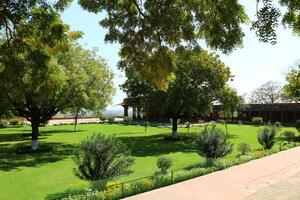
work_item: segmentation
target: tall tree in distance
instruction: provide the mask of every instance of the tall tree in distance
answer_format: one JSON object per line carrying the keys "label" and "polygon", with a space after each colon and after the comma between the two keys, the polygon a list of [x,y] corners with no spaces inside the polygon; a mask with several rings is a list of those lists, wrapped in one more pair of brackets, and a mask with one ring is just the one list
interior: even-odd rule
{"label": "tall tree in distance", "polygon": [[277,82],[273,81],[269,81],[257,88],[251,93],[250,98],[250,103],[255,104],[270,104],[279,103],[283,101],[285,101],[284,98],[283,89],[281,85]]}
{"label": "tall tree in distance", "polygon": [[[32,149],[38,148],[39,125],[48,121],[57,113],[66,109],[73,108],[78,101],[82,99],[93,99],[96,94],[99,102],[104,102],[108,101],[111,90],[107,88],[112,88],[111,77],[111,72],[107,69],[107,65],[102,61],[89,55],[89,53],[76,46],[74,43],[77,38],[81,36],[81,32],[68,32],[68,28],[60,19],[58,14],[50,9],[41,8],[33,10],[30,20],[21,24],[16,27],[18,37],[12,40],[10,45],[3,45],[0,54],[0,95],[7,100],[14,115],[23,117],[31,122],[32,132]],[[60,39],[54,38],[55,34],[61,34]],[[94,88],[100,86],[94,82],[101,81],[100,88]],[[90,91],[88,89],[90,83],[92,86]],[[84,104],[83,107],[87,106],[89,104]],[[105,89],[105,83],[108,85]]]}
{"label": "tall tree in distance", "polygon": [[231,88],[225,88],[221,95],[220,100],[222,110],[227,119],[228,115],[229,113],[232,121],[233,121],[235,111],[236,112],[242,108],[243,100],[241,96],[239,96],[235,90]]}
{"label": "tall tree in distance", "polygon": [[293,69],[287,74],[286,79],[287,83],[284,87],[284,89],[285,95],[291,99],[296,102],[300,102],[300,65],[297,65],[299,66]]}
{"label": "tall tree in distance", "polygon": [[[186,49],[182,48],[176,50],[174,53],[174,65],[175,67],[173,76],[168,83],[167,89],[161,90],[155,88],[155,84],[134,81],[131,76],[126,77],[129,78],[123,86],[127,94],[128,94],[132,97],[146,97],[146,99],[150,104],[151,108],[151,112],[160,112],[161,115],[172,119],[172,137],[176,139],[178,136],[177,129],[178,125],[177,123],[179,118],[183,115],[193,111],[201,114],[204,116],[210,113],[213,101],[217,100],[231,76],[230,70],[222,63],[217,55],[211,54],[206,51],[198,49]],[[148,91],[146,96],[143,91]]]}

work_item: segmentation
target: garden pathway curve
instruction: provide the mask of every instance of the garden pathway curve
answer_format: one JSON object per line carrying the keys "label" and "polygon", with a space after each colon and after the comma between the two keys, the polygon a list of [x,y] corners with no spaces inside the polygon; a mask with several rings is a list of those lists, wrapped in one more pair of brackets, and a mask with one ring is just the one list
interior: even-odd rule
{"label": "garden pathway curve", "polygon": [[[273,200],[275,194],[280,199],[297,199],[300,195],[298,190],[300,187],[300,146],[292,149],[284,151],[259,159],[251,161],[247,163],[236,166],[220,171],[169,186],[154,190],[141,194],[127,198],[125,200],[241,200],[239,199]],[[285,187],[287,184],[293,186],[288,189]],[[271,195],[264,195],[264,190]]]}

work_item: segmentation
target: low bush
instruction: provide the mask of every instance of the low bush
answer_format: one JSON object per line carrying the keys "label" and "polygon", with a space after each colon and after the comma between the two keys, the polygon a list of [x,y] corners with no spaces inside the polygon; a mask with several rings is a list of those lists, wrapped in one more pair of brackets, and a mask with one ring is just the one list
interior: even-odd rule
{"label": "low bush", "polygon": [[239,153],[238,156],[241,156],[249,154],[251,151],[251,146],[247,143],[243,142],[238,144],[238,149]]}
{"label": "low bush", "polygon": [[132,171],[129,168],[131,167],[134,161],[130,154],[130,153],[126,146],[120,141],[113,136],[106,137],[101,134],[95,134],[80,143],[75,150],[74,161],[77,167],[73,169],[75,176],[83,180],[91,181],[96,183],[102,180],[110,180],[122,175],[128,174]]}
{"label": "low bush", "polygon": [[275,126],[272,126],[268,125],[262,128],[263,129],[258,130],[257,135],[258,141],[262,146],[264,150],[268,150],[272,148],[275,143],[275,137],[277,130]]}
{"label": "low bush", "polygon": [[0,128],[7,128],[8,126],[8,121],[6,120],[0,120]]}
{"label": "low bush", "polygon": [[282,135],[283,135],[285,139],[289,142],[291,142],[295,140],[296,133],[293,131],[284,131]]}
{"label": "low bush", "polygon": [[256,125],[262,125],[263,123],[263,118],[261,117],[254,117],[250,120]]}
{"label": "low bush", "polygon": [[279,130],[281,130],[282,126],[281,122],[278,122],[278,121],[274,123],[274,126]]}
{"label": "low bush", "polygon": [[232,152],[232,144],[229,143],[226,136],[223,131],[215,126],[210,127],[207,127],[200,133],[195,142],[195,146],[198,154],[201,156],[205,157],[207,161],[207,163],[212,163],[215,159],[223,157]]}
{"label": "low bush", "polygon": [[238,124],[239,126],[243,125],[243,122],[240,120],[238,120]]}
{"label": "low bush", "polygon": [[166,174],[169,169],[172,165],[172,160],[171,158],[162,156],[163,157],[159,157],[157,160],[157,167],[161,170],[159,171],[163,174]]}
{"label": "low bush", "polygon": [[10,118],[12,119],[8,119],[10,120],[8,121],[10,125],[11,125],[15,126],[20,124],[20,120],[17,118]]}
{"label": "low bush", "polygon": [[115,117],[107,117],[108,122],[113,123],[115,121]]}
{"label": "low bush", "polygon": [[99,119],[104,122],[105,121],[107,120],[107,117],[103,116],[100,116]]}

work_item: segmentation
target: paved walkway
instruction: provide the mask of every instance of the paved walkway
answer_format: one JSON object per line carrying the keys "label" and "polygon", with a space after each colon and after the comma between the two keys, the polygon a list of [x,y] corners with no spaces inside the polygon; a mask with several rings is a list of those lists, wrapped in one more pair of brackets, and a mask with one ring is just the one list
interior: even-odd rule
{"label": "paved walkway", "polygon": [[256,160],[237,166],[232,167],[225,170],[213,173],[197,178],[148,192],[127,198],[125,200],[238,200],[242,199],[249,200],[273,200],[300,199],[300,194],[299,190],[300,186],[300,146],[292,149],[285,151],[260,159]]}

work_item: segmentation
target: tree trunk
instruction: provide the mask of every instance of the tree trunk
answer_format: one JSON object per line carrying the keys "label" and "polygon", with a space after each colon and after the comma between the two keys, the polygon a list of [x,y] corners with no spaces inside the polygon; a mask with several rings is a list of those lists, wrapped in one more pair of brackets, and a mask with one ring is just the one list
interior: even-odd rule
{"label": "tree trunk", "polygon": [[74,132],[76,132],[78,120],[78,116],[79,112],[80,111],[76,112],[75,119],[74,128]]}
{"label": "tree trunk", "polygon": [[175,140],[176,139],[178,138],[177,129],[177,118],[172,118],[172,136]]}
{"label": "tree trunk", "polygon": [[39,126],[39,122],[35,120],[33,120],[31,121],[32,131],[32,136],[31,149],[36,150],[38,147],[39,149],[38,140]]}

